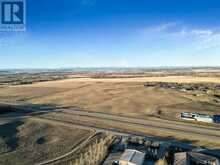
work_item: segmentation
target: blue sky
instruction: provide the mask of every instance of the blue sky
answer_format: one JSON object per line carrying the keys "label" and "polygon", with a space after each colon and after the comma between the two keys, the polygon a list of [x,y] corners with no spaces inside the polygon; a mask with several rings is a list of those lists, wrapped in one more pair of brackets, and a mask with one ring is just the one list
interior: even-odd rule
{"label": "blue sky", "polygon": [[141,67],[174,66],[220,66],[220,0],[134,0],[42,0],[27,0],[27,30],[24,32],[0,32],[0,68],[54,68],[77,67]]}

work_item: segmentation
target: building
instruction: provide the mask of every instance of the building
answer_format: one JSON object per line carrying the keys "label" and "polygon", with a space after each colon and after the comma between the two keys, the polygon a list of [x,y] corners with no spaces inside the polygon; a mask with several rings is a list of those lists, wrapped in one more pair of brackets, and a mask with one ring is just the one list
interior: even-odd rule
{"label": "building", "polygon": [[184,120],[190,120],[204,122],[211,123],[215,123],[220,122],[220,118],[219,115],[215,115],[213,116],[204,114],[194,113],[187,112],[183,112],[183,114],[182,112],[180,118]]}
{"label": "building", "polygon": [[182,152],[180,153],[176,153],[174,156],[174,165],[195,165],[193,164],[198,165],[220,165],[219,162],[219,160],[217,158],[207,155],[195,152]]}
{"label": "building", "polygon": [[145,154],[139,151],[130,149],[126,149],[122,155],[119,161],[119,165],[143,165],[144,163],[145,158]]}
{"label": "building", "polygon": [[186,165],[186,152],[179,152],[181,153],[176,153],[174,156],[174,161],[173,165]]}
{"label": "building", "polygon": [[217,158],[203,154],[195,152],[188,152],[187,155],[186,159],[187,161],[187,165],[189,164],[189,165],[193,164],[204,165],[220,165],[219,162],[219,160]]}
{"label": "building", "polygon": [[180,118],[184,120],[193,120],[194,122],[195,118],[194,118],[196,114],[194,113],[185,112],[181,113],[181,114]]}
{"label": "building", "polygon": [[194,118],[195,118],[195,121],[198,121],[210,123],[214,123],[213,118],[212,116],[208,115],[200,114],[196,114]]}

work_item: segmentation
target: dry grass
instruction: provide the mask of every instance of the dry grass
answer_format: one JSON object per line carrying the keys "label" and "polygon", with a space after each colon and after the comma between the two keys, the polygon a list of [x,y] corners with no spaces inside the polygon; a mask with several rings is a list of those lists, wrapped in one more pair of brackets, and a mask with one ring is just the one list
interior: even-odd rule
{"label": "dry grass", "polygon": [[[0,101],[6,101],[10,102],[19,101],[23,101],[27,103],[32,103],[41,105],[50,104],[60,106],[72,106],[87,110],[128,116],[144,118],[147,119],[149,115],[154,115],[161,111],[161,116],[165,116],[171,118],[177,117],[180,112],[187,111],[192,111],[211,114],[215,113],[219,113],[220,106],[209,104],[210,96],[197,97],[189,93],[180,92],[169,89],[163,89],[145,88],[143,82],[152,81],[195,83],[207,82],[220,83],[220,79],[211,77],[170,76],[168,77],[154,77],[132,78],[109,78],[103,79],[81,78],[57,81],[45,82],[28,85],[22,85],[10,87],[0,89]],[[206,141],[204,140],[201,144],[198,140],[203,140],[198,137],[189,137],[192,135],[183,136],[183,134],[177,134],[174,132],[162,132],[150,130],[143,128],[130,126],[132,127],[127,128],[127,125],[120,125],[120,129],[128,129],[130,131],[139,131],[150,135],[167,136],[174,136],[179,139],[189,139],[196,140],[199,145],[214,146],[217,142],[212,144],[212,140]],[[105,123],[107,127],[113,128],[118,126],[111,123]],[[101,121],[97,124],[103,124]]]}
{"label": "dry grass", "polygon": [[1,132],[0,139],[5,140],[8,148],[6,153],[0,153],[0,164],[15,165],[13,164],[20,165],[28,165],[32,164],[56,157],[66,153],[76,146],[83,138],[87,138],[91,132],[85,130],[73,129],[66,127],[53,125],[35,121],[29,119],[24,121],[20,122],[11,123],[7,125],[1,125]]}
{"label": "dry grass", "polygon": [[156,165],[167,165],[168,164],[166,160],[167,159],[159,159],[156,163]]}
{"label": "dry grass", "polygon": [[143,117],[146,115],[157,114],[159,110],[162,110],[163,115],[175,117],[182,111],[193,111],[212,114],[214,113],[218,113],[219,107],[214,105],[206,104],[211,98],[208,96],[197,97],[189,94],[167,89],[146,89],[142,82],[151,81],[188,82],[219,82],[220,78],[198,77],[168,76],[170,77],[155,77],[133,78],[116,78],[100,79],[84,78],[70,79],[58,81],[45,82],[34,84],[11,87],[0,89],[0,100],[12,102],[17,101],[23,101],[38,104],[55,104],[61,106],[75,106],[84,109],[101,112],[139,117]]}
{"label": "dry grass", "polygon": [[[85,123],[89,126],[93,126],[110,129],[117,130],[115,131],[119,130],[123,132],[138,133],[145,135],[161,137],[173,140],[174,139],[186,142],[192,143],[195,145],[204,146],[208,147],[215,148],[220,146],[220,141],[218,140],[214,140],[205,136],[203,136],[198,133],[191,133],[180,129],[179,131],[170,129],[156,128],[151,128],[144,125],[141,125],[126,123],[119,121],[115,121],[105,120],[97,118],[85,117],[80,117],[80,118],[74,115],[68,115],[60,114],[52,113],[54,114],[49,114],[46,116],[47,118],[56,119],[73,123],[80,124],[85,124]],[[158,125],[163,125],[162,123],[158,122]],[[218,135],[217,132],[216,135]]]}
{"label": "dry grass", "polygon": [[[123,77],[117,78],[88,78],[90,77],[80,78],[70,79],[57,81],[57,84],[67,82],[69,83],[74,82],[168,82],[187,83],[220,83],[220,78],[218,77],[204,77],[186,76],[166,76],[160,77],[156,76],[158,77],[132,77],[126,78],[128,77],[122,78]],[[40,84],[45,85],[52,84],[49,82],[43,82],[45,83],[41,83]]]}

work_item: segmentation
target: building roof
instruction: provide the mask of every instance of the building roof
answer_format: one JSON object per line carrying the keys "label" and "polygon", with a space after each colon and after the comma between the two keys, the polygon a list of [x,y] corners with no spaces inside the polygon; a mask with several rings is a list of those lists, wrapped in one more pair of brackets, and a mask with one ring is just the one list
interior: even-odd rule
{"label": "building roof", "polygon": [[206,162],[214,162],[218,161],[218,159],[212,156],[207,155],[195,152],[188,152],[188,155],[191,156],[191,160],[193,157],[193,160],[199,162],[203,163]]}
{"label": "building roof", "polygon": [[174,156],[174,163],[172,164],[177,165],[186,165],[186,152],[179,152],[181,153],[176,153]]}
{"label": "building roof", "polygon": [[142,165],[145,157],[145,154],[139,151],[130,149],[126,149],[124,153],[122,155],[120,159],[120,161],[125,161],[130,162],[137,165]]}

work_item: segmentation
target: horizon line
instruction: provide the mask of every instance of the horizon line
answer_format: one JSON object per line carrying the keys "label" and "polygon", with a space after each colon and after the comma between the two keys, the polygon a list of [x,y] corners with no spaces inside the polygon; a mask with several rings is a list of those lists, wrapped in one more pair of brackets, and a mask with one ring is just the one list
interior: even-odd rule
{"label": "horizon line", "polygon": [[96,66],[98,67],[94,66],[78,67],[56,67],[52,68],[40,67],[27,68],[23,67],[19,68],[0,68],[0,71],[9,70],[58,70],[78,69],[109,69],[107,68],[116,69],[161,69],[178,68],[219,68],[220,70],[220,66],[210,66],[206,65],[208,66]]}

